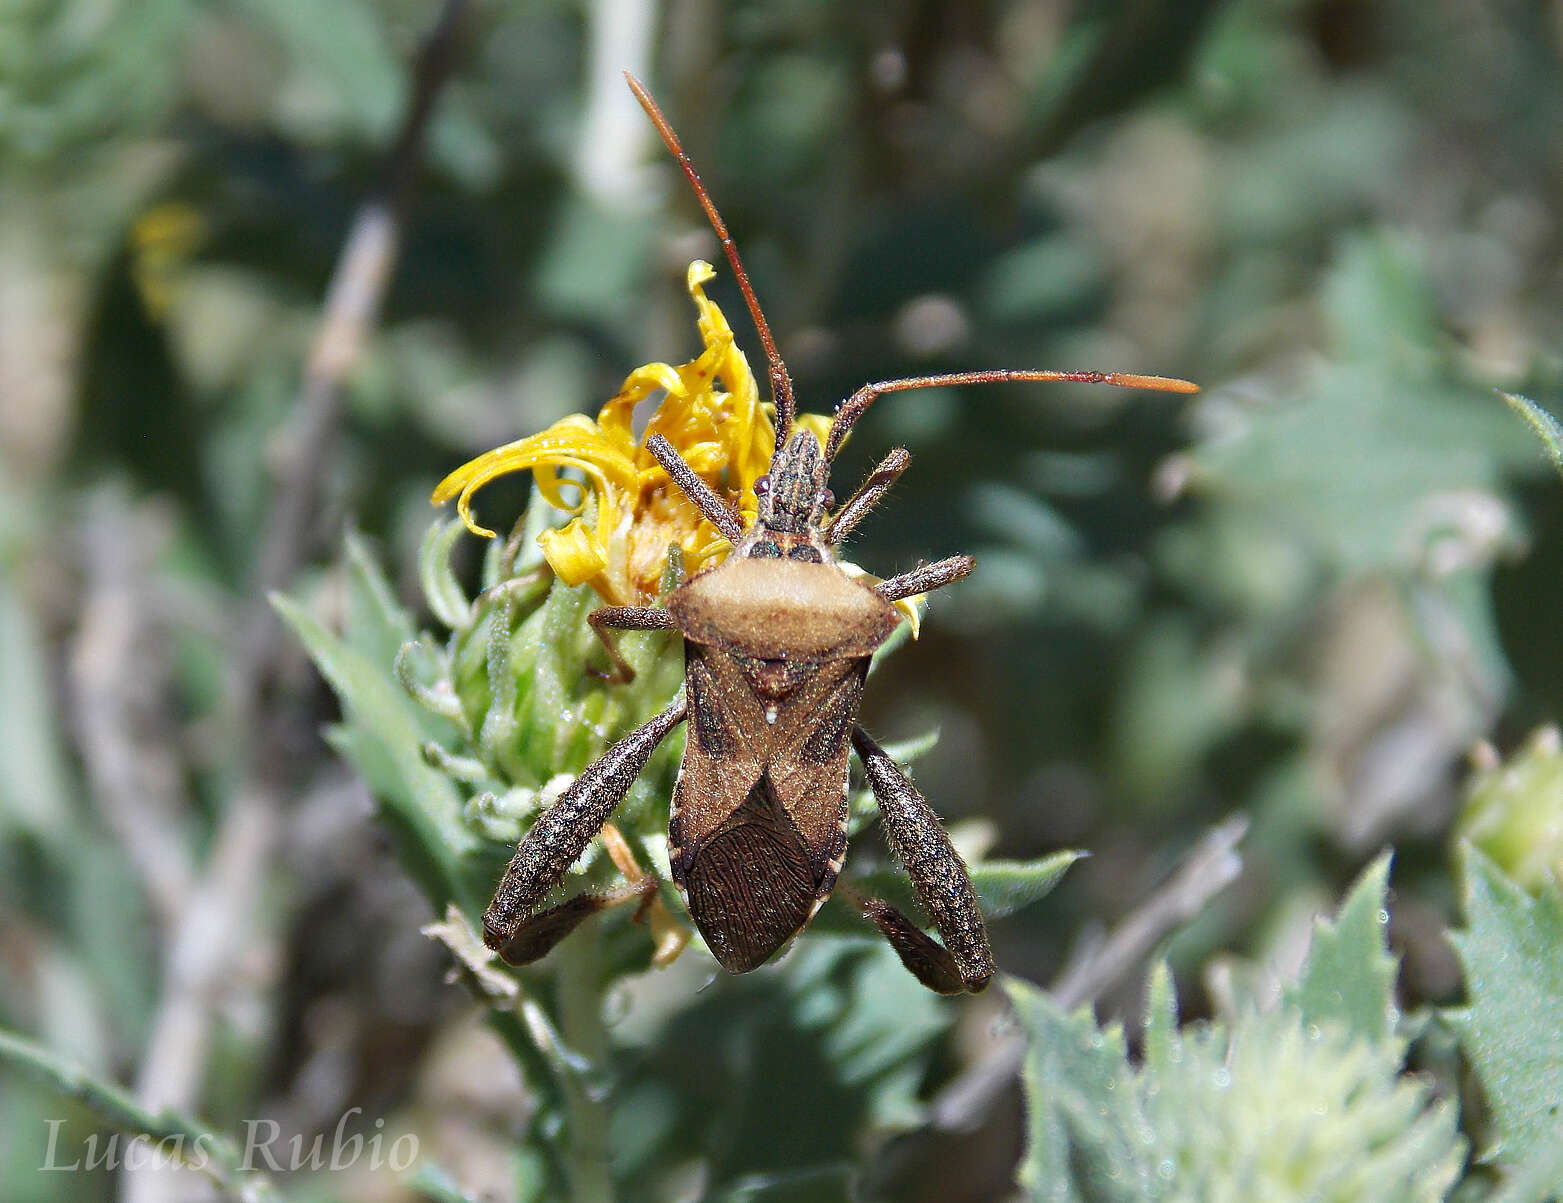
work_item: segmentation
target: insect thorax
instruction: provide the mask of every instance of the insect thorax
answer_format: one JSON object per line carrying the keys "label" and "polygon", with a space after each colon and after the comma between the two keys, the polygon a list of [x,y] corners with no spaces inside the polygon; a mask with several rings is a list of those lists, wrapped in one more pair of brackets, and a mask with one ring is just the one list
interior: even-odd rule
{"label": "insect thorax", "polygon": [[735,557],[690,579],[671,594],[667,607],[687,640],[764,660],[825,660],[870,655],[893,631],[900,617],[892,605],[836,564],[777,558]]}

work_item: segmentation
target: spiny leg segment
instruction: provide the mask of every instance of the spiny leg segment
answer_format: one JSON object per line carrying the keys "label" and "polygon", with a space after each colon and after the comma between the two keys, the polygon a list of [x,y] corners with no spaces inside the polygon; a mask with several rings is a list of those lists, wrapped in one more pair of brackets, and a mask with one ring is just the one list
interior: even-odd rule
{"label": "spiny leg segment", "polygon": [[831,519],[824,533],[825,542],[833,546],[843,542],[880,501],[910,463],[910,454],[904,448],[894,448],[876,467]]}
{"label": "spiny leg segment", "polygon": [[588,624],[604,646],[613,667],[606,675],[608,682],[616,684],[627,684],[635,679],[635,669],[624,660],[611,633],[615,630],[632,631],[646,631],[672,629],[677,625],[666,609],[654,607],[622,606],[605,606],[593,610],[587,617]]}
{"label": "spiny leg segment", "polygon": [[735,546],[744,534],[740,518],[689,466],[670,443],[661,434],[654,434],[646,442],[646,447],[692,504]]}
{"label": "spiny leg segment", "polygon": [[946,994],[983,991],[996,970],[976,894],[964,865],[930,807],[899,767],[861,727],[854,725],[852,738],[879,807],[888,842],[908,874],[917,900],[933,921],[944,943],[937,943],[897,909],[883,902],[858,897],[854,899],[895,949],[906,968],[928,988]]}
{"label": "spiny leg segment", "polygon": [[969,575],[976,564],[972,556],[963,554],[920,566],[907,572],[880,582],[874,589],[886,600],[892,602],[916,595],[929,592],[955,582]]}
{"label": "spiny leg segment", "polygon": [[536,908],[602,828],[663,738],[687,715],[686,701],[681,696],[667,709],[613,745],[603,756],[589,766],[537,821],[521,841],[483,917],[485,943],[510,964],[526,964],[541,957],[587,917],[601,909],[600,900],[584,894],[537,914]]}

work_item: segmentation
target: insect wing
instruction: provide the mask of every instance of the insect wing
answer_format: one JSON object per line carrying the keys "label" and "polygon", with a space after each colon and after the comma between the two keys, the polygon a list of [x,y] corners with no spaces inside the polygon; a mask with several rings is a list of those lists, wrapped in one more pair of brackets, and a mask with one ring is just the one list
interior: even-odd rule
{"label": "insect wing", "polygon": [[845,853],[849,736],[867,668],[868,657],[811,663],[756,660],[687,643],[690,739],[674,800],[670,836],[674,879],[683,888],[693,918],[719,962],[732,972],[746,972],[765,961],[806,923],[834,885]]}

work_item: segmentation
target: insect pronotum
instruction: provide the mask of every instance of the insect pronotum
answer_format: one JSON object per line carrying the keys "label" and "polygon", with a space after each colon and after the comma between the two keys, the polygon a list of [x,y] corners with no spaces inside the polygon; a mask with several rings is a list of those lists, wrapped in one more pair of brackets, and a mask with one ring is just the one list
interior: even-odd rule
{"label": "insect pronotum", "polygon": [[613,644],[615,630],[675,630],[683,638],[685,691],[661,714],[620,740],[576,779],[521,840],[484,916],[485,941],[512,964],[540,958],[583,919],[626,895],[582,895],[540,911],[541,903],[607,821],[664,736],[688,718],[690,729],[670,811],[669,854],[672,877],[716,961],[736,974],[757,968],[803,928],[836,886],[847,847],[849,751],[856,750],[879,808],[885,834],[942,942],[885,902],[850,893],[921,983],[940,993],[979,992],[996,968],[969,873],[924,797],[856,720],[870,658],[902,619],[892,602],[948,585],[972,571],[971,556],[954,556],[872,584],[848,574],[836,550],[893,485],[910,460],[905,449],[893,449],[838,509],[826,484],[831,463],[854,424],[876,399],[888,393],[936,386],[1021,381],[1076,381],[1177,392],[1196,391],[1192,383],[1160,377],[1086,371],[978,370],[864,384],[838,407],[825,444],[797,423],[792,383],[732,239],[673,130],[638,79],[626,78],[687,177],[732,267],[766,355],[778,436],[768,474],[755,482],[759,513],[750,527],[657,435],[646,445],[682,493],[733,545],[730,557],[682,582],[661,607],[603,606],[589,616],[623,681],[629,671]]}

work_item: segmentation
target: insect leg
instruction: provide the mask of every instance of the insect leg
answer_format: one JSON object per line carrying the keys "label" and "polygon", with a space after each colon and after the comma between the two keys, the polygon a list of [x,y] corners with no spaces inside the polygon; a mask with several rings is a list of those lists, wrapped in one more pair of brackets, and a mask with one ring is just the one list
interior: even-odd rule
{"label": "insect leg", "polygon": [[881,500],[910,462],[910,455],[904,448],[895,448],[887,455],[832,518],[824,533],[825,541],[832,545],[842,542]]}
{"label": "insect leg", "polygon": [[889,602],[918,594],[929,592],[964,578],[972,571],[975,561],[970,555],[959,555],[925,565],[881,582],[874,589]]}
{"label": "insect leg", "polygon": [[[499,945],[491,944],[506,963],[515,966],[527,965],[541,959],[585,920],[604,910],[633,901],[645,909],[656,898],[657,884],[655,877],[646,876],[639,880],[602,893],[583,892],[522,921],[508,939]],[[485,927],[485,942],[491,940]]]}
{"label": "insect leg", "polygon": [[524,921],[500,951],[504,959],[512,965],[530,964],[542,958],[584,920],[607,909],[635,902],[634,923],[646,923],[649,917],[652,936],[656,946],[651,962],[658,968],[671,964],[688,942],[689,930],[674,921],[659,901],[657,877],[642,870],[621,833],[610,822],[603,824],[598,836],[626,883],[603,893],[581,893]]}
{"label": "insect leg", "polygon": [[595,837],[663,738],[687,715],[686,701],[681,697],[666,710],[612,746],[580,775],[523,837],[483,917],[485,944],[516,965],[541,956],[573,927],[600,907],[574,899],[536,915],[535,908]]}
{"label": "insect leg", "polygon": [[642,869],[629,844],[613,823],[606,822],[600,832],[600,839],[613,862],[629,886],[619,892],[628,900],[638,897],[639,903],[633,917],[634,922],[648,924],[655,946],[652,961],[654,967],[663,968],[672,963],[687,945],[692,933],[688,927],[674,919],[659,897],[657,874]]}
{"label": "insect leg", "polygon": [[672,629],[677,625],[667,610],[655,607],[605,606],[593,610],[587,617],[588,623],[606,649],[613,668],[605,677],[613,684],[626,684],[634,680],[635,670],[623,658],[610,631],[615,630],[633,630],[642,631]]}
{"label": "insect leg", "polygon": [[967,992],[967,987],[953,958],[947,949],[922,930],[897,908],[880,900],[867,897],[844,881],[836,885],[836,892],[848,897],[881,932],[896,951],[904,966],[926,987],[940,994],[953,995]]}
{"label": "insect leg", "polygon": [[928,804],[897,765],[861,727],[854,725],[852,738],[877,801],[888,841],[907,871],[917,900],[933,921],[944,943],[941,947],[896,909],[882,902],[865,902],[862,908],[896,950],[906,968],[925,985],[941,993],[978,992],[985,988],[996,970],[977,898],[965,866]]}
{"label": "insect leg", "polygon": [[689,466],[670,443],[661,434],[653,434],[646,442],[645,446],[688,499],[730,542],[736,545],[742,539],[743,527],[738,516]]}

